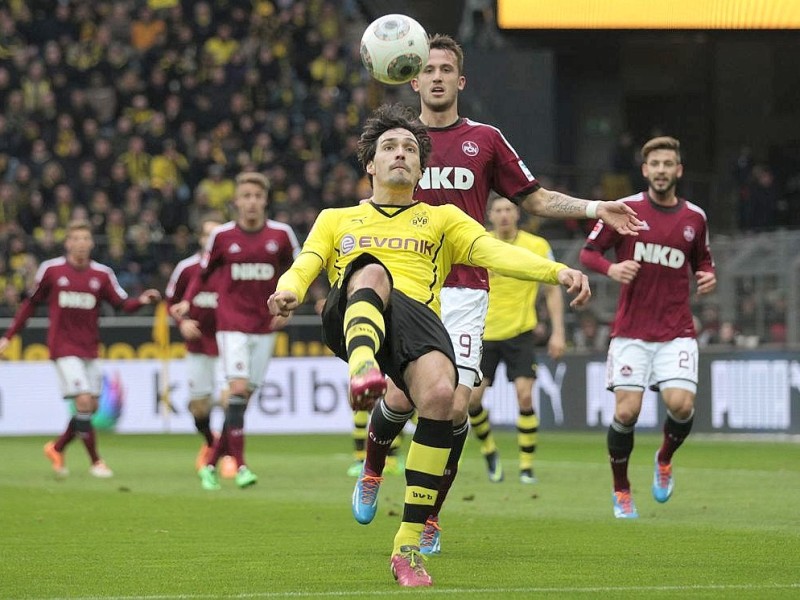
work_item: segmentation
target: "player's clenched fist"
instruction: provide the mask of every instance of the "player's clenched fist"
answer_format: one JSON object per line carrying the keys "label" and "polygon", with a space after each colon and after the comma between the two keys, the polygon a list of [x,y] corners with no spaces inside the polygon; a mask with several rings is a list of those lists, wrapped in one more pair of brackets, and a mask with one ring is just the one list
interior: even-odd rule
{"label": "player's clenched fist", "polygon": [[268,307],[271,313],[274,315],[286,317],[291,315],[292,311],[298,307],[299,303],[297,296],[293,292],[285,291],[277,291],[270,296],[268,300]]}

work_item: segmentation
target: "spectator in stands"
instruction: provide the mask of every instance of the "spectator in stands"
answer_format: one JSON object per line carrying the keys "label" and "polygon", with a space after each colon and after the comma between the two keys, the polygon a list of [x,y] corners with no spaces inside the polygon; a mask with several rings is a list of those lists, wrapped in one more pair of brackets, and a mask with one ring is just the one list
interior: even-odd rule
{"label": "spectator in stands", "polygon": [[313,83],[326,87],[338,87],[343,84],[346,74],[346,63],[339,57],[340,49],[337,41],[329,41],[324,44],[321,53],[310,63],[310,75]]}
{"label": "spectator in stands", "polygon": [[220,164],[212,164],[208,169],[208,176],[200,182],[197,188],[197,194],[205,197],[208,209],[215,210],[227,214],[229,211],[229,206],[235,195],[235,182],[230,178],[225,176],[225,168]]}
{"label": "spectator in stands", "polygon": [[[22,301],[22,296],[20,291],[17,286],[9,282],[4,284],[2,288],[3,292],[2,297],[2,302],[0,302],[0,317],[6,318],[13,317],[20,308]],[[2,281],[3,277],[0,277],[0,281]]]}
{"label": "spectator in stands", "polygon": [[128,178],[132,184],[145,185],[149,185],[151,156],[145,150],[145,143],[143,138],[138,135],[133,135],[129,140],[127,146],[127,150],[119,157],[119,161],[125,166]]}
{"label": "spectator in stands", "polygon": [[[336,163],[353,158],[348,128],[357,127],[370,108],[365,88],[354,88],[366,80],[355,45],[338,46],[347,36],[344,19],[355,19],[354,2],[343,8],[332,2],[229,3],[225,7],[205,0],[195,3],[161,0],[157,2],[55,3],[51,12],[23,3],[12,3],[14,12],[0,8],[0,179],[15,184],[14,199],[2,203],[1,229],[13,225],[31,235],[46,210],[56,209],[56,191],[62,184],[72,188],[71,201],[58,206],[59,219],[85,206],[100,246],[125,237],[125,231],[136,219],[125,219],[121,206],[131,215],[153,201],[167,230],[175,231],[196,213],[192,199],[217,196],[197,189],[213,164],[271,172],[292,143],[292,170],[277,168],[276,202],[286,196],[289,184],[299,183],[303,190],[303,208],[292,211],[297,222],[321,208],[323,183]],[[181,183],[177,183],[156,163],[166,139],[173,140],[189,165],[185,172],[179,167]],[[302,80],[311,81],[309,66],[326,46],[335,68],[320,70],[324,75],[310,95]],[[334,114],[346,110],[344,137],[331,136]],[[342,197],[352,184],[336,186],[337,202],[352,202]],[[325,158],[309,167],[310,182],[302,181],[306,163],[318,160],[321,151]],[[24,13],[29,14],[23,28],[13,19]],[[349,141],[345,151],[338,139]]]}
{"label": "spectator in stands", "polygon": [[161,37],[165,35],[166,31],[166,24],[163,20],[156,16],[150,8],[146,6],[142,6],[139,10],[138,17],[132,22],[130,30],[130,38],[133,48],[139,52],[144,53],[154,47]]}
{"label": "spectator in stands", "polygon": [[601,322],[595,313],[590,310],[586,310],[579,313],[579,327],[574,331],[572,341],[576,350],[588,352],[606,352],[608,348],[610,330],[608,325]]}
{"label": "spectator in stands", "polygon": [[776,224],[776,214],[780,197],[780,192],[773,173],[770,167],[764,164],[756,164],[753,168],[748,182],[745,187],[744,192],[740,197],[739,214],[739,226],[746,231],[766,231],[774,228]]}
{"label": "spectator in stands", "polygon": [[738,330],[734,323],[730,321],[725,321],[720,324],[719,332],[716,337],[712,337],[709,341],[710,344],[718,344],[732,346],[737,345],[737,339],[740,335]]}
{"label": "spectator in stands", "polygon": [[240,43],[232,37],[233,31],[230,23],[223,22],[216,26],[216,34],[207,40],[203,45],[203,51],[212,57],[213,64],[220,66],[229,63],[234,53],[239,49]]}

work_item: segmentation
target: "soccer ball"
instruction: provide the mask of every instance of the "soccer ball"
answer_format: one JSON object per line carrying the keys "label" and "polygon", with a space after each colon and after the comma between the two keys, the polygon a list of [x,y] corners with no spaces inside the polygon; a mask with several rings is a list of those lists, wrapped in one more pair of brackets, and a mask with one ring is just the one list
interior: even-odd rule
{"label": "soccer ball", "polygon": [[384,83],[395,85],[406,83],[417,76],[428,60],[429,52],[428,38],[424,28],[415,20],[403,14],[390,14],[378,18],[367,27],[361,39],[360,52],[363,65],[374,79]]}

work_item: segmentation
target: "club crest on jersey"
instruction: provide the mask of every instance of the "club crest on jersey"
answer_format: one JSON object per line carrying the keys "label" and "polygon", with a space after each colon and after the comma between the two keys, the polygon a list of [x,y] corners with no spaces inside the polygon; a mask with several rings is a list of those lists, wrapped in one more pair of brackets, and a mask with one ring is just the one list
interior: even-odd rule
{"label": "club crest on jersey", "polygon": [[427,213],[423,212],[415,212],[412,216],[411,225],[418,227],[422,227],[428,224],[428,217]]}
{"label": "club crest on jersey", "polygon": [[265,247],[266,251],[272,254],[278,253],[279,247],[278,243],[274,240],[269,240],[265,245]]}
{"label": "club crest on jersey", "polygon": [[342,239],[340,243],[340,249],[342,254],[346,254],[353,250],[356,244],[356,241],[354,236],[350,234],[346,234]]}
{"label": "club crest on jersey", "polygon": [[65,287],[69,285],[69,279],[65,276],[61,276],[57,281],[57,285],[60,287]]}
{"label": "club crest on jersey", "polygon": [[95,291],[100,289],[101,285],[100,281],[97,278],[93,277],[89,280],[89,288]]}
{"label": "club crest on jersey", "polygon": [[478,155],[480,150],[478,145],[473,141],[468,140],[462,143],[462,150],[466,155],[474,157]]}
{"label": "club crest on jersey", "polygon": [[686,241],[690,242],[694,240],[696,234],[694,228],[688,225],[683,228],[683,236]]}
{"label": "club crest on jersey", "polygon": [[237,253],[241,253],[242,250],[238,243],[233,242],[229,247],[229,252],[233,254]]}

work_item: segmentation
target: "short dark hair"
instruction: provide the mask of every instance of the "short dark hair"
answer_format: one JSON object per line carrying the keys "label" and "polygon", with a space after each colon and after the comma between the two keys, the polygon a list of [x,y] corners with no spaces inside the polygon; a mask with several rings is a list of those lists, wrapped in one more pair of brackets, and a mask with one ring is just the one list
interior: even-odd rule
{"label": "short dark hair", "polygon": [[464,53],[462,48],[455,39],[446,34],[439,34],[437,33],[429,38],[429,45],[430,49],[437,49],[452,52],[457,59],[458,75],[463,75],[464,71]]}
{"label": "short dark hair", "polygon": [[646,164],[648,155],[653,151],[658,150],[671,150],[676,152],[678,163],[681,163],[680,141],[675,138],[668,136],[659,136],[651,139],[644,144],[641,151],[642,161]]}
{"label": "short dark hair", "polygon": [[399,103],[391,105],[385,104],[376,109],[367,120],[358,142],[358,158],[364,170],[375,157],[378,140],[383,133],[392,129],[400,128],[408,130],[415,138],[419,146],[420,168],[424,172],[431,150],[431,143],[427,127],[415,118],[414,113],[407,107]]}

